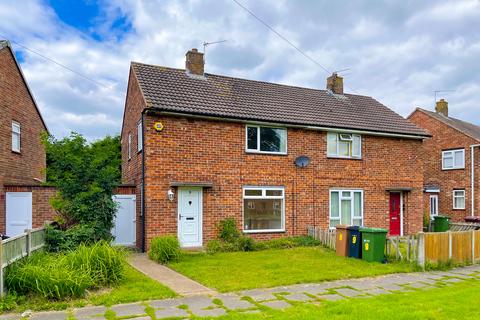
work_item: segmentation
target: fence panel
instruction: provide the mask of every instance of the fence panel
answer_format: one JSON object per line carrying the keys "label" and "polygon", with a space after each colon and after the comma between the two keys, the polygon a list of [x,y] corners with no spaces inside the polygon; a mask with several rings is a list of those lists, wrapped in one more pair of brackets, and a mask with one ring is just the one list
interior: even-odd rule
{"label": "fence panel", "polygon": [[308,226],[307,228],[308,232],[308,235],[319,241],[324,246],[329,248],[333,250],[336,250],[336,230],[324,229],[322,229],[319,227]]}
{"label": "fence panel", "polygon": [[441,262],[445,262],[449,260],[449,236],[447,232],[441,232],[443,233],[437,232],[439,233],[425,233],[425,260],[427,261],[436,263]]}
{"label": "fence panel", "polygon": [[450,232],[451,240],[451,259],[456,262],[470,262],[473,260],[472,255],[472,232],[466,231],[461,232]]}
{"label": "fence panel", "polygon": [[480,260],[480,230],[477,230],[472,232],[473,239],[472,243],[474,247],[472,250],[474,254],[474,260],[473,262]]}

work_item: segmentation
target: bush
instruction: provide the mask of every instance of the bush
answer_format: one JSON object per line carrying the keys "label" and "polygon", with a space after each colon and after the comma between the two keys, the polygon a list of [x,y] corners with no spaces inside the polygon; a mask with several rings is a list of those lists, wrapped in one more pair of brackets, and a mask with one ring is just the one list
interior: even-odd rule
{"label": "bush", "polygon": [[312,237],[308,236],[298,236],[294,237],[287,237],[283,238],[275,239],[259,242],[258,241],[256,250],[277,249],[284,249],[297,247],[304,246],[316,246],[320,245],[320,242]]}
{"label": "bush", "polygon": [[220,230],[219,237],[222,240],[226,242],[233,243],[240,237],[240,233],[237,229],[235,220],[232,218],[228,218],[221,221],[220,222],[219,226]]}
{"label": "bush", "polygon": [[173,236],[164,236],[160,237],[153,238],[150,244],[150,249],[148,252],[148,256],[153,260],[161,264],[165,264],[171,261],[178,261],[181,256],[181,252],[179,242],[177,238]]}
{"label": "bush", "polygon": [[233,252],[238,251],[238,246],[234,243],[232,243],[226,242],[222,240],[212,240],[207,243],[207,253],[212,254],[222,252]]}
{"label": "bush", "polygon": [[54,252],[67,251],[75,250],[80,244],[92,244],[99,240],[103,238],[100,234],[101,230],[97,230],[93,225],[89,224],[80,224],[64,231],[54,226],[46,226],[46,250],[50,252]]}
{"label": "bush", "polygon": [[252,251],[256,250],[256,243],[254,239],[250,237],[244,236],[240,236],[242,237],[239,237],[236,243],[239,251]]}
{"label": "bush", "polygon": [[84,295],[87,289],[96,288],[102,285],[114,283],[121,279],[124,273],[125,259],[124,253],[113,248],[106,242],[101,242],[92,246],[81,245],[77,250],[67,253],[53,253],[38,252],[29,257],[10,266],[6,273],[6,283],[10,292],[20,294],[28,294],[35,293],[47,298],[60,299],[68,297],[79,297]]}

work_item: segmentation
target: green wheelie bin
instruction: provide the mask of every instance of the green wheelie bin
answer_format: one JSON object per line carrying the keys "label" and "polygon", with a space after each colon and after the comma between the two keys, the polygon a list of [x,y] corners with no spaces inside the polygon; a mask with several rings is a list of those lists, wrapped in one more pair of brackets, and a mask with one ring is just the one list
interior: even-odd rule
{"label": "green wheelie bin", "polygon": [[362,259],[371,262],[385,262],[385,251],[386,237],[388,230],[379,228],[361,228],[362,248]]}
{"label": "green wheelie bin", "polygon": [[449,230],[450,218],[445,216],[435,216],[434,219],[434,232],[445,232]]}

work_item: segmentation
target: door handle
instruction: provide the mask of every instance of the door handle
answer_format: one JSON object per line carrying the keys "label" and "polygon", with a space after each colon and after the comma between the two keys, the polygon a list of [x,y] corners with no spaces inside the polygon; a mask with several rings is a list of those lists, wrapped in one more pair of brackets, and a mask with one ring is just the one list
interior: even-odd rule
{"label": "door handle", "polygon": [[392,217],[391,220],[397,220],[397,217]]}
{"label": "door handle", "polygon": [[179,220],[181,220],[182,219],[182,215],[180,213],[179,215]]}

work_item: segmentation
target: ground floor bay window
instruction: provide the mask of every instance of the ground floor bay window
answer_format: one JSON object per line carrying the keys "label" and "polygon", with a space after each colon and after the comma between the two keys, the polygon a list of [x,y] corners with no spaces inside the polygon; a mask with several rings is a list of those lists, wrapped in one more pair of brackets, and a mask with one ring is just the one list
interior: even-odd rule
{"label": "ground floor bay window", "polygon": [[284,187],[244,187],[243,192],[244,203],[243,214],[243,226],[244,232],[267,232],[284,231],[285,218],[284,197]]}
{"label": "ground floor bay window", "polygon": [[363,190],[332,189],[330,192],[330,228],[334,228],[338,224],[363,226]]}

